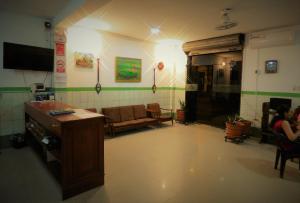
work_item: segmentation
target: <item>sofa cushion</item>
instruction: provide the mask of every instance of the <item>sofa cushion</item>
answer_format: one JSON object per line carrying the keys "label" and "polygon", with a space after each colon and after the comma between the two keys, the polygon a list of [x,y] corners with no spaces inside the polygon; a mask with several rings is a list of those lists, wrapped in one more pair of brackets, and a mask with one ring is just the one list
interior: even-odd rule
{"label": "sofa cushion", "polygon": [[108,116],[111,120],[112,118],[112,122],[115,123],[119,122],[121,121],[120,112],[120,108],[118,107],[113,107],[109,108],[102,108],[102,113],[106,116]]}
{"label": "sofa cushion", "polygon": [[142,118],[135,121],[138,121],[140,123],[152,123],[157,122],[157,120],[152,118]]}
{"label": "sofa cushion", "polygon": [[118,123],[114,123],[113,126],[119,128],[119,127],[134,126],[139,124],[143,122],[142,121],[134,120],[131,120],[127,121],[123,121]]}
{"label": "sofa cushion", "polygon": [[133,105],[134,114],[134,118],[136,119],[145,118],[147,117],[147,113],[145,107],[145,105],[135,105],[134,107]]}
{"label": "sofa cushion", "polygon": [[133,107],[131,106],[122,106],[121,108],[120,106],[120,111],[121,121],[127,121],[134,120],[134,118]]}

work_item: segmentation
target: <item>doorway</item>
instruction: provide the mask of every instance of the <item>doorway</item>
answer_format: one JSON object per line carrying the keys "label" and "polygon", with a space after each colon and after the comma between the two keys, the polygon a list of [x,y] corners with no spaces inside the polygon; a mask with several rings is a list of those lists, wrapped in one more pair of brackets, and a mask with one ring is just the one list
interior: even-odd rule
{"label": "doorway", "polygon": [[241,87],[242,67],[242,51],[237,51],[235,52],[231,52],[193,56],[192,59],[192,64],[190,74],[194,84],[197,84],[197,90],[186,94],[186,98],[188,107],[192,113],[190,113],[191,118],[189,119],[200,123],[204,123],[223,128],[228,116],[232,115],[239,114],[240,106]]}

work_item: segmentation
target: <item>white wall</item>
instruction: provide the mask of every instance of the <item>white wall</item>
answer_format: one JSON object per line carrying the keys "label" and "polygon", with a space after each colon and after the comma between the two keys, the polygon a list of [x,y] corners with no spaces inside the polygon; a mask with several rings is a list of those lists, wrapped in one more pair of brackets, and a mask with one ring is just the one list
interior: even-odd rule
{"label": "white wall", "polygon": [[175,56],[176,59],[175,64],[175,72],[174,83],[174,87],[176,87],[174,94],[173,100],[172,102],[173,106],[172,106],[174,110],[179,109],[180,109],[179,100],[185,101],[185,94],[186,74],[187,70],[186,72],[187,57],[183,51],[182,52],[182,47],[181,45],[176,47]]}
{"label": "white wall", "polygon": [[[62,101],[81,108],[88,108],[95,107],[100,111],[103,107],[138,104],[145,104],[157,102],[164,108],[170,108],[175,106],[175,98],[179,98],[172,88],[178,85],[184,86],[185,82],[184,76],[176,74],[185,73],[185,68],[186,58],[179,44],[174,45],[173,41],[164,41],[160,43],[153,43],[132,38],[116,34],[94,30],[78,26],[72,26],[66,32],[67,43],[66,41],[67,78],[66,87],[94,87],[96,83],[97,73],[96,62],[96,58],[100,57],[100,83],[104,89],[99,95],[92,91],[81,91],[73,90],[57,93],[57,100]],[[142,73],[141,82],[133,83],[120,83],[115,81],[115,60],[117,56],[133,58],[137,58],[142,60]],[[75,66],[74,55],[75,52],[91,53],[94,57],[94,68],[83,68]],[[153,70],[159,61],[163,61],[165,65],[164,69],[160,71],[156,70],[156,79],[157,91],[154,95],[151,90],[153,83]],[[104,88],[117,87],[121,89],[106,89]],[[180,97],[184,96],[182,89]],[[136,89],[142,87],[147,89]]]}
{"label": "white wall", "polygon": [[[297,107],[300,103],[299,92],[300,94],[300,82],[299,84],[300,74],[299,58],[300,56],[300,26],[293,26],[295,27],[284,28],[273,30],[263,31],[264,34],[279,32],[283,30],[291,30],[295,32],[295,41],[291,44],[272,46],[257,48],[251,48],[250,36],[254,33],[247,34],[245,47],[243,57],[242,91],[250,91],[255,93],[249,94],[246,93],[242,94],[241,103],[241,116],[255,122],[256,126],[260,126],[262,106],[262,102],[269,101],[270,97],[278,97],[284,94],[281,93],[298,93],[298,96],[289,97],[287,96],[282,96],[284,97],[292,99],[292,104],[293,108]],[[265,73],[265,60],[278,60],[278,72],[274,74]],[[255,70],[258,70],[258,74],[256,74]],[[267,92],[265,96],[261,94]]]}
{"label": "white wall", "polygon": [[[3,42],[9,42],[34,46],[49,48],[51,44],[51,36],[49,32],[45,30],[44,25],[45,19],[34,17],[9,13],[1,11],[0,14],[0,72],[0,87],[25,87],[29,86],[33,83],[39,82],[43,82],[46,76],[46,72],[36,71],[25,71],[15,70],[3,69]],[[46,81],[46,85],[50,86],[51,77],[50,73]]]}
{"label": "white wall", "polygon": [[[154,66],[157,62],[157,58],[155,55],[155,50],[156,44],[127,37],[120,35],[107,33],[75,26],[67,29],[67,74],[68,78],[67,82],[67,86],[72,87],[93,87],[96,83],[96,77],[97,73],[96,64],[96,58],[100,57],[100,81],[103,86],[114,87],[151,87],[153,83],[153,70]],[[142,77],[141,82],[135,83],[115,83],[115,60],[116,56],[142,59]],[[74,52],[92,53],[94,56],[94,68],[90,69],[81,68],[76,66],[74,60]],[[170,65],[161,71],[157,71],[156,78],[157,86],[170,86],[170,81],[172,77],[172,68]]]}
{"label": "white wall", "polygon": [[[45,19],[10,13],[8,13],[1,11],[0,14],[0,88],[15,87],[29,87],[32,83],[43,82],[46,76],[46,72],[13,70],[3,69],[3,42],[9,42],[22,44],[43,47],[50,47],[50,33],[44,29],[44,23]],[[24,102],[31,100],[31,94],[22,92],[0,92],[0,136],[5,135],[9,135],[15,133],[24,131]],[[48,74],[48,77],[46,81],[46,85],[49,86],[51,82],[51,74]]]}

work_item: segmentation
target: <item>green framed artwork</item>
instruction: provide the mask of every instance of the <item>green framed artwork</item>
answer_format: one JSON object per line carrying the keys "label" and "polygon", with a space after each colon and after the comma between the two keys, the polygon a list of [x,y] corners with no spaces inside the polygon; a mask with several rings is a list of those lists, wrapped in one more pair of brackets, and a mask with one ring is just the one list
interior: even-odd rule
{"label": "green framed artwork", "polygon": [[121,57],[116,57],[115,66],[115,78],[116,82],[141,82],[141,74],[142,60],[140,59],[131,58]]}

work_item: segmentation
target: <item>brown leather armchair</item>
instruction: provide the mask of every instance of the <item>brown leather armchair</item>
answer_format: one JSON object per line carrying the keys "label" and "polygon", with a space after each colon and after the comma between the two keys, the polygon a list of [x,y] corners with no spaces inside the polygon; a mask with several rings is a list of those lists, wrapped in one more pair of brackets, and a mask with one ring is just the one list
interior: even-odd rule
{"label": "brown leather armchair", "polygon": [[[171,109],[160,108],[160,105],[157,103],[150,103],[152,104],[147,104],[147,110],[150,114],[152,118],[154,118],[158,120],[160,124],[163,122],[171,121],[173,126],[173,110]],[[167,111],[169,113],[162,113],[162,109],[163,111]]]}

